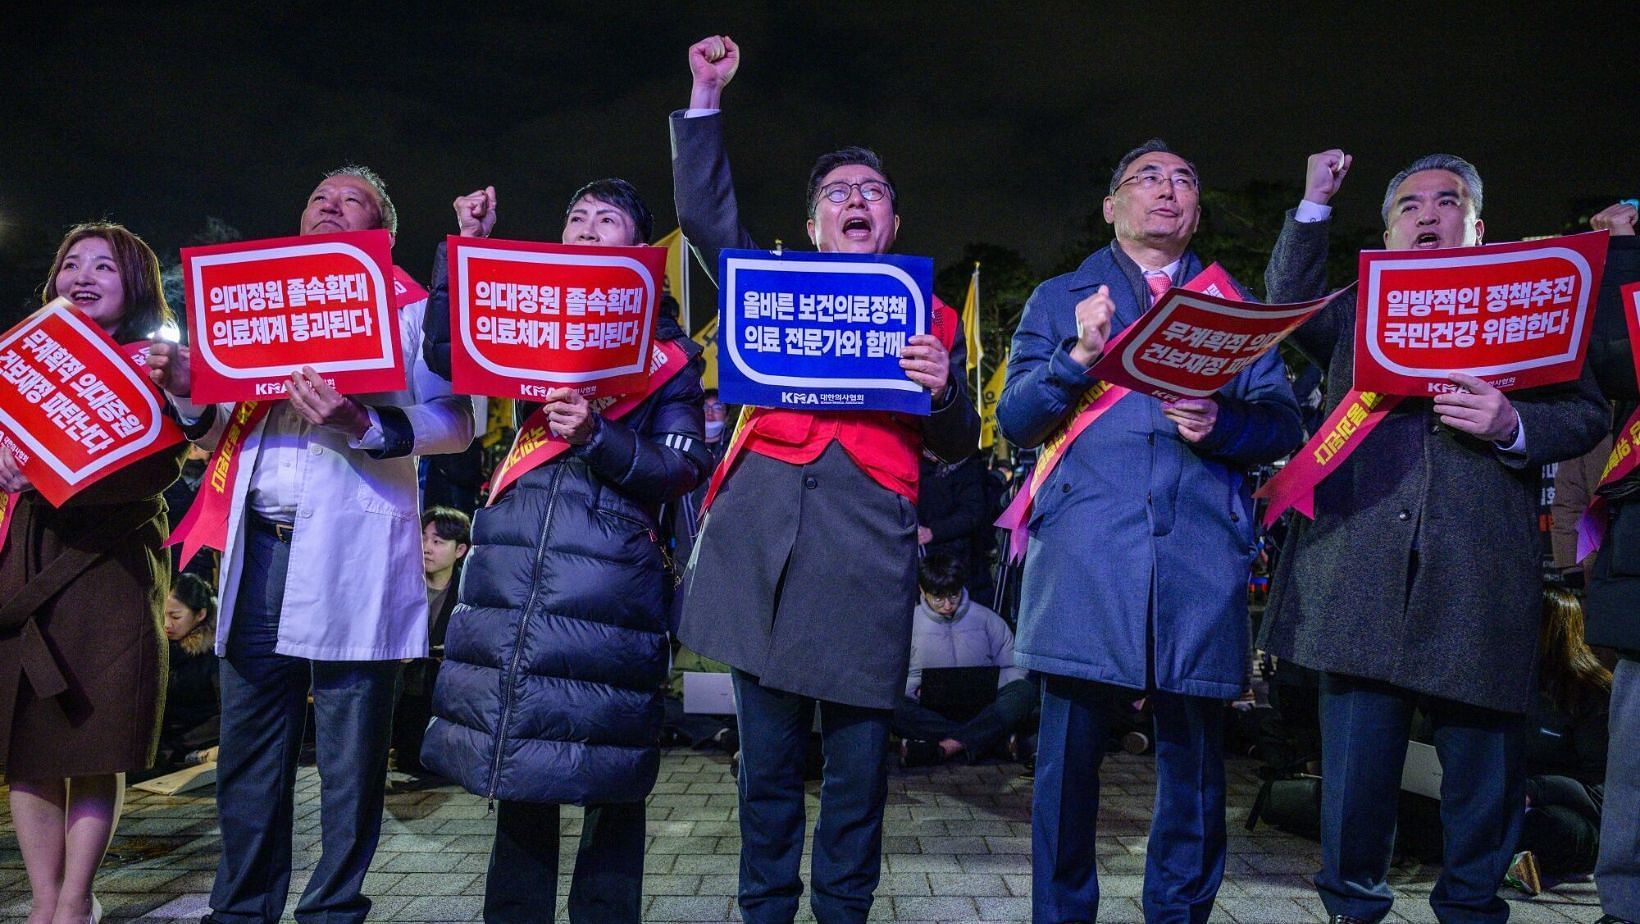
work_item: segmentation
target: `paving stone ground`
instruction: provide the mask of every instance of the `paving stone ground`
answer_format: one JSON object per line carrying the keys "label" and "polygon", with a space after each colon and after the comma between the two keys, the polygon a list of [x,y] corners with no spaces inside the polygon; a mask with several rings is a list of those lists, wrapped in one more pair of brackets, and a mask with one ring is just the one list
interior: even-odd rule
{"label": "paving stone ground", "polygon": [[[887,922],[1029,921],[1029,811],[1031,784],[1013,764],[992,763],[893,773],[885,822],[884,868],[871,919]],[[734,784],[727,758],[675,750],[665,755],[649,809],[645,920],[651,922],[739,922],[733,902],[739,847]],[[484,801],[452,786],[417,790],[397,785],[388,796],[381,846],[366,882],[374,921],[480,921],[483,881],[493,829]],[[212,788],[174,798],[131,791],[111,854],[96,883],[107,921],[169,922],[196,919],[204,912],[219,849]],[[1249,833],[1241,825],[1257,789],[1251,762],[1231,761],[1229,857],[1213,921],[1264,924],[1326,921],[1309,879],[1319,864],[1318,845],[1263,826]],[[1151,758],[1119,754],[1105,762],[1099,830],[1102,899],[1099,922],[1136,922],[1155,775]],[[1517,922],[1591,922],[1600,916],[1592,883],[1574,883],[1532,899],[1505,890]],[[319,854],[318,777],[310,766],[299,777],[291,908]],[[22,920],[27,911],[28,886],[8,813],[0,805],[0,921]],[[1391,922],[1434,922],[1428,901],[1436,869],[1400,866],[1390,876],[1397,898]],[[563,812],[564,834],[580,832],[579,810]],[[562,870],[571,868],[576,837],[564,837]],[[810,823],[817,808],[817,783],[808,785]],[[568,885],[560,884],[559,921]],[[806,907],[797,920],[813,920]]]}

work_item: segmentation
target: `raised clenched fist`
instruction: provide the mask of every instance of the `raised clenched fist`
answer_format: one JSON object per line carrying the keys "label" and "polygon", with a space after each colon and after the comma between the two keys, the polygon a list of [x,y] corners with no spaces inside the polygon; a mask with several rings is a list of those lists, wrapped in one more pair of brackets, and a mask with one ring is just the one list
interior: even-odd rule
{"label": "raised clenched fist", "polygon": [[456,198],[453,203],[457,219],[460,236],[469,237],[488,238],[493,229],[497,218],[495,187],[489,186],[466,195]]}
{"label": "raised clenched fist", "polygon": [[727,36],[709,36],[691,46],[687,54],[692,76],[691,109],[720,109],[721,91],[733,78],[740,64],[740,51],[735,42]]}
{"label": "raised clenched fist", "polygon": [[1070,357],[1084,367],[1091,367],[1101,356],[1108,340],[1115,307],[1107,286],[1100,285],[1095,292],[1082,300],[1075,306],[1075,316],[1077,327],[1077,343],[1071,348]]}
{"label": "raised clenched fist", "polygon": [[1352,157],[1338,148],[1310,155],[1307,163],[1304,199],[1324,206],[1339,190],[1352,162]]}

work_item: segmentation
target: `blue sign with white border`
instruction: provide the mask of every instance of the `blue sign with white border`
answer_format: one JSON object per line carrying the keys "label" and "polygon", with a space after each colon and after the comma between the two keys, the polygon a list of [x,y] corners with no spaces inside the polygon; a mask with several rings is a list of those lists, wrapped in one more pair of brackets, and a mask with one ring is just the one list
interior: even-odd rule
{"label": "blue sign with white border", "polygon": [[926,415],[931,411],[928,390],[907,378],[899,363],[901,350],[911,336],[929,332],[933,260],[923,257],[726,249],[719,259],[720,315],[718,378],[720,396],[725,403],[813,410],[884,410]]}

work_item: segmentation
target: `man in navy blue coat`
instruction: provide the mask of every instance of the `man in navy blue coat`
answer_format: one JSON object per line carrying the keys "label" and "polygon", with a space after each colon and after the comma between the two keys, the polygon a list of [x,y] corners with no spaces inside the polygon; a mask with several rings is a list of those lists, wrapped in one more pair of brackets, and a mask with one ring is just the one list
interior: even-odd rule
{"label": "man in navy blue coat", "polygon": [[[1036,922],[1093,921],[1098,903],[1095,844],[1099,764],[1116,707],[1148,695],[1156,718],[1158,794],[1149,844],[1143,902],[1147,921],[1206,922],[1222,877],[1225,849],[1222,707],[1241,693],[1249,659],[1246,586],[1255,533],[1247,469],[1289,453],[1303,441],[1298,409],[1279,358],[1272,350],[1212,398],[1167,402],[1135,393],[1122,398],[1073,443],[1035,497],[1023,580],[1016,664],[1043,674],[1044,690],[1033,816],[1033,915]],[[1049,280],[1033,293],[1016,334],[997,419],[1005,435],[1018,446],[1038,446],[1072,421],[1078,401],[1096,381],[1087,374],[1112,336],[1138,319],[1169,285],[1186,282],[1204,268],[1188,246],[1201,215],[1195,167],[1154,139],[1124,156],[1113,174],[1103,211],[1117,238],[1071,273]]]}

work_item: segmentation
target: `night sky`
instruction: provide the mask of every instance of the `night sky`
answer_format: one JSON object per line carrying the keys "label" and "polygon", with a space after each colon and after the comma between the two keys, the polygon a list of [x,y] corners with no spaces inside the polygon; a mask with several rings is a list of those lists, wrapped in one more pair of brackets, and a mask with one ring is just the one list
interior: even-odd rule
{"label": "night sky", "polygon": [[1339,205],[1342,222],[1372,226],[1387,178],[1417,154],[1446,149],[1476,162],[1484,177],[1489,241],[1549,231],[1578,216],[1578,204],[1640,194],[1640,128],[1631,85],[1640,14],[1634,4],[1568,13],[1546,4],[1511,14],[1358,4],[966,4],[878,3],[663,5],[605,2],[497,12],[451,2],[435,13],[350,4],[88,4],[6,15],[5,87],[0,97],[0,316],[9,321],[32,296],[62,230],[77,220],[106,216],[140,233],[167,259],[214,216],[251,238],[292,234],[304,199],[326,168],[354,160],[383,173],[402,215],[396,260],[425,281],[434,243],[455,229],[450,199],[488,183],[498,187],[501,238],[556,239],[567,195],[587,179],[616,174],[634,181],[655,210],[657,235],[673,227],[666,114],[688,103],[687,45],[709,33],[730,33],[743,47],[743,68],[724,96],[730,147],[746,222],[758,238],[804,245],[802,185],[815,154],[849,142],[877,147],[898,183],[904,224],[898,249],[949,264],[973,240],[1014,248],[1042,270],[1061,261],[1100,198],[1116,157],[1157,134],[1196,161],[1208,187],[1275,181],[1298,186],[1307,154],[1337,144],[1357,157]]}

